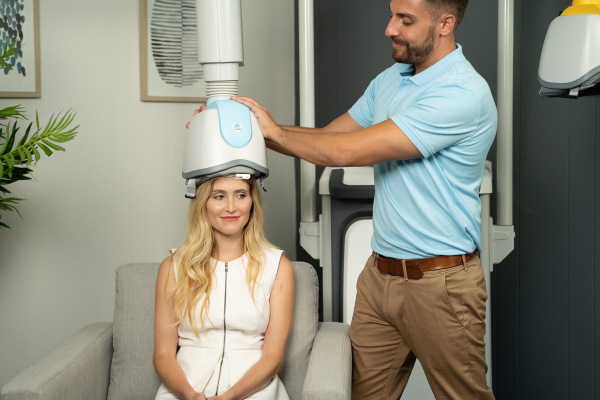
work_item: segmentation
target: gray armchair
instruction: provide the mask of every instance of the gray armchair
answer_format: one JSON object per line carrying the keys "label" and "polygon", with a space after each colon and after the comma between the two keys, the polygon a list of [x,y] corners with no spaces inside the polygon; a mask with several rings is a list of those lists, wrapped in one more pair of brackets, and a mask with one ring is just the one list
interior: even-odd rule
{"label": "gray armchair", "polygon": [[[40,360],[7,383],[0,395],[0,400],[111,400],[134,399],[153,400],[160,384],[152,363],[153,347],[154,291],[159,263],[121,265],[116,272],[116,297],[113,323],[95,323],[85,327],[67,339]],[[286,388],[291,400],[350,400],[351,368],[351,347],[348,335],[348,325],[339,323],[319,323],[317,311],[318,303],[318,282],[314,269],[306,263],[293,262],[296,287],[293,322],[282,368],[279,375]]]}

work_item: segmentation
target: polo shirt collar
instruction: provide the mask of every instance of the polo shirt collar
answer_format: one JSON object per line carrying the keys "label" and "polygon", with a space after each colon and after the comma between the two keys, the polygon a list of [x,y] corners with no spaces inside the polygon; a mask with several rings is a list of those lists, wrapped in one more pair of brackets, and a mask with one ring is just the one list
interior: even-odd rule
{"label": "polo shirt collar", "polygon": [[409,76],[413,74],[415,69],[413,64],[397,64],[397,68],[400,75],[404,77],[405,76]]}
{"label": "polo shirt collar", "polygon": [[[457,49],[452,52],[430,67],[418,74],[413,76],[407,77],[409,79],[417,86],[423,86],[427,84],[451,69],[456,64],[465,60],[462,50],[462,46],[456,42]],[[414,71],[414,65],[400,64],[407,69],[401,68],[400,71],[401,75],[406,75],[403,73],[409,71]]]}

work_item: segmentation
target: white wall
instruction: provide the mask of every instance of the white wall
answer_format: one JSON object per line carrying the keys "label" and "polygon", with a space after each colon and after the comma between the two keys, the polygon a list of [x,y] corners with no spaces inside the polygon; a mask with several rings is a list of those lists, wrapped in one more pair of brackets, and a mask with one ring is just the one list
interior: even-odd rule
{"label": "white wall", "polygon": [[[41,121],[47,121],[52,112],[76,107],[78,113],[75,122],[80,125],[78,138],[65,145],[67,151],[41,160],[35,170],[36,182],[19,182],[8,187],[14,195],[28,200],[19,207],[25,221],[20,220],[14,213],[1,213],[12,230],[0,229],[0,387],[67,337],[87,324],[98,321],[111,321],[114,304],[114,271],[118,265],[130,262],[163,260],[168,249],[178,245],[183,237],[188,202],[184,197],[184,182],[181,177],[182,149],[186,122],[197,105],[141,102],[139,80],[139,6],[137,0],[53,0],[40,2],[42,99],[0,99],[0,108],[21,103],[32,118],[38,109]],[[277,121],[284,124],[294,124],[294,0],[244,0],[243,4],[245,65],[241,70],[240,94],[251,96],[266,106]],[[266,181],[266,231],[271,241],[285,250],[289,258],[295,259],[295,194],[293,160],[270,152],[269,157],[270,176]]]}

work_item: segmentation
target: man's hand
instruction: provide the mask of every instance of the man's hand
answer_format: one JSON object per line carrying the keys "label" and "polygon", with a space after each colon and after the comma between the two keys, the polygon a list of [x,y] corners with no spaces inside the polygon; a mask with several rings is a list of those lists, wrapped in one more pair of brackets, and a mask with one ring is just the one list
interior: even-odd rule
{"label": "man's hand", "polygon": [[[265,139],[269,139],[273,140],[274,135],[283,129],[277,124],[275,122],[267,110],[254,100],[247,97],[242,97],[234,96],[230,99],[245,105],[253,111],[256,117],[262,132]],[[206,104],[202,104],[201,107],[195,110],[193,116],[197,115],[197,114],[206,110]],[[190,121],[186,123],[186,128],[189,128]]]}
{"label": "man's hand", "polygon": [[[201,112],[206,110],[206,104],[202,104],[200,108],[195,110],[193,116],[194,116]],[[189,128],[190,122],[187,122],[186,124],[186,128]]]}
{"label": "man's hand", "polygon": [[234,96],[231,99],[236,101],[247,106],[253,111],[256,117],[262,132],[265,139],[275,140],[276,135],[283,130],[278,124],[277,125],[267,110],[251,98]]}

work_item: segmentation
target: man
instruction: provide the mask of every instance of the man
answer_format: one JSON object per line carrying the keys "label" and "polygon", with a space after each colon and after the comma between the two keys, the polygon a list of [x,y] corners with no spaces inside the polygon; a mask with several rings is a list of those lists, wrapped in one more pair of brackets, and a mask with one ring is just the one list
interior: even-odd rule
{"label": "man", "polygon": [[462,48],[454,43],[454,33],[464,14],[468,0],[391,0],[391,17],[385,34],[392,39],[395,64],[374,79],[364,94],[351,109],[322,129],[277,126],[266,109],[251,99],[240,97],[234,99],[250,107],[256,115],[269,148],[287,155],[299,157],[315,164],[329,166],[374,166],[375,182],[373,252],[358,280],[356,303],[350,331],[353,350],[352,399],[398,399],[404,390],[416,358],[420,360],[436,399],[493,399],[494,395],[486,383],[485,346],[484,342],[486,287],[480,261],[473,251],[481,248],[479,187],[482,180],[485,158],[496,133],[497,113],[488,85],[463,56]]}

